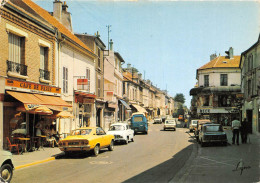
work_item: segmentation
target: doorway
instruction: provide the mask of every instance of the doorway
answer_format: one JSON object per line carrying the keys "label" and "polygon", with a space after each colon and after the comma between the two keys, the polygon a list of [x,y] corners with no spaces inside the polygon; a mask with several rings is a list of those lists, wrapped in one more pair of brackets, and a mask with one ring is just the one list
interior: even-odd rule
{"label": "doorway", "polygon": [[102,127],[100,126],[101,124],[101,108],[97,108],[96,122],[96,126],[98,127]]}

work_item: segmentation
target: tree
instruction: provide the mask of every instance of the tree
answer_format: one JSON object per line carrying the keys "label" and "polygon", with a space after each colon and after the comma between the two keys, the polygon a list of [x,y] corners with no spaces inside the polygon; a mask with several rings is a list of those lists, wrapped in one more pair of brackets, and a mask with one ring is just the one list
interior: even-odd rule
{"label": "tree", "polygon": [[174,98],[175,101],[180,103],[183,104],[185,103],[185,99],[183,94],[181,93],[177,93]]}

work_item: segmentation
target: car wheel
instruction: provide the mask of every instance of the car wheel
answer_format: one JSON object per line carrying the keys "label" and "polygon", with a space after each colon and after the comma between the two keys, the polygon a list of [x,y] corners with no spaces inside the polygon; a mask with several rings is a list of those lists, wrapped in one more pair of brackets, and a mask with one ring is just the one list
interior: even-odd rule
{"label": "car wheel", "polygon": [[125,139],[125,144],[128,144],[128,136],[126,140]]}
{"label": "car wheel", "polygon": [[1,167],[0,172],[0,174],[2,178],[4,181],[5,182],[10,182],[12,178],[13,174],[13,169],[11,165],[9,164],[5,164]]}
{"label": "car wheel", "polygon": [[93,152],[95,156],[98,156],[100,149],[99,145],[98,144],[94,147]]}
{"label": "car wheel", "polygon": [[112,139],[111,142],[108,148],[109,151],[113,151],[114,149],[114,141]]}
{"label": "car wheel", "polygon": [[132,137],[131,142],[134,142],[134,139]]}

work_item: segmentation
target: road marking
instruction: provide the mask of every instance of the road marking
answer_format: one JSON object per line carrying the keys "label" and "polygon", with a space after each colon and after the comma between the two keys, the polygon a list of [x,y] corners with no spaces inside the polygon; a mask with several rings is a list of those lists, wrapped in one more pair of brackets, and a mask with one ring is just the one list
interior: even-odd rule
{"label": "road marking", "polygon": [[92,164],[96,164],[103,165],[111,164],[114,162],[108,161],[93,161],[88,163]]}
{"label": "road marking", "polygon": [[22,165],[15,167],[15,170],[23,168],[34,165],[44,163],[50,161],[55,160],[55,157],[53,157],[40,161],[38,161],[31,163],[23,165]]}

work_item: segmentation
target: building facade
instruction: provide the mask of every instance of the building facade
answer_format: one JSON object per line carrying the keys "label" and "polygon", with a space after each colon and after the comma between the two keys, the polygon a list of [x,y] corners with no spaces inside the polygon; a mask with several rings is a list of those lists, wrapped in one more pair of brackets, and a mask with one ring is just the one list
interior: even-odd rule
{"label": "building facade", "polygon": [[242,84],[241,86],[243,94],[242,117],[242,119],[246,119],[249,123],[249,131],[252,133],[259,133],[260,131],[260,35],[256,43],[254,44],[248,49],[241,54],[241,62],[240,66],[241,68]]}
{"label": "building facade", "polygon": [[239,96],[241,95],[241,91],[240,87],[241,83],[241,72],[239,67],[240,61],[240,56],[233,56],[233,48],[231,48],[226,52],[228,56],[221,56],[211,55],[211,61],[206,64],[198,69],[197,70],[197,74],[198,86],[190,90],[190,95],[194,96],[193,97],[192,102],[192,116],[198,118],[208,118],[215,122],[220,123],[224,125],[230,125],[234,117],[240,116],[240,111],[238,106],[239,102]]}

